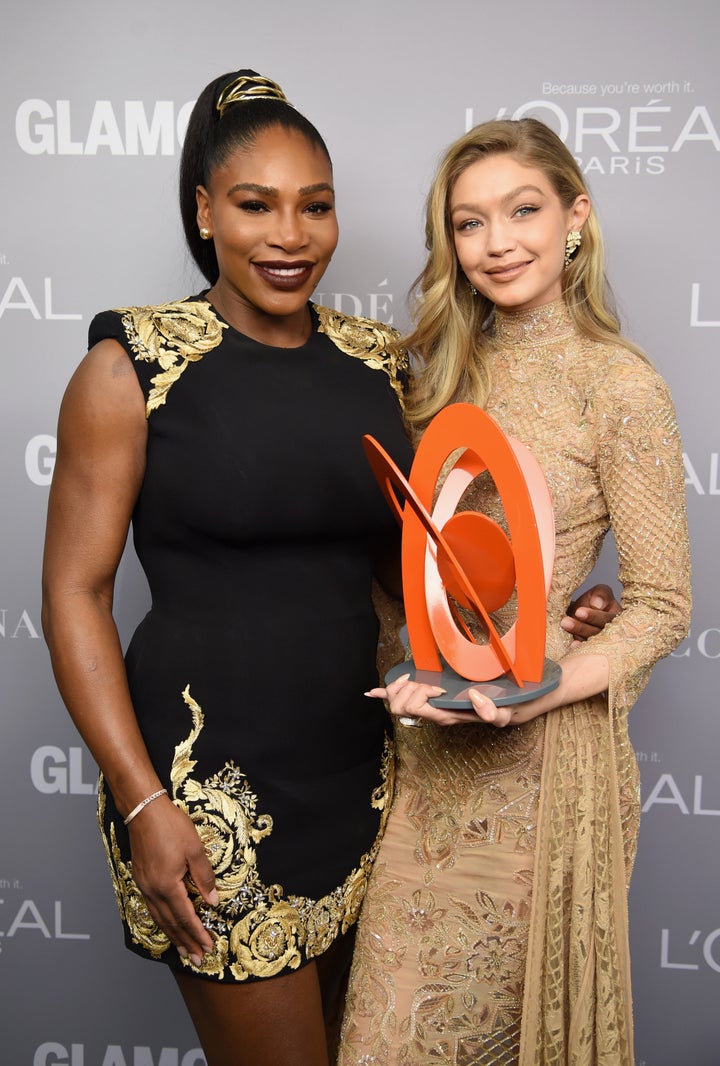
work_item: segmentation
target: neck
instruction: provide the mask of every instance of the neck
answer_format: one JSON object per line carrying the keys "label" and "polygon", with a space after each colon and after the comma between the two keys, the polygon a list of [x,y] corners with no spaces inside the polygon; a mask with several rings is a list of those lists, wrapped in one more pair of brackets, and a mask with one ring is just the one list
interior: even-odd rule
{"label": "neck", "polygon": [[557,340],[570,335],[574,332],[573,322],[564,299],[561,297],[554,301],[528,310],[516,311],[496,308],[489,332],[496,341],[519,346],[524,343],[533,344],[540,342]]}
{"label": "neck", "polygon": [[221,278],[206,294],[207,299],[226,322],[246,336],[263,344],[275,347],[289,348],[300,347],[306,343],[312,331],[312,320],[308,305],[304,304],[296,311],[288,315],[275,315],[261,310],[251,304],[240,294],[224,285]]}

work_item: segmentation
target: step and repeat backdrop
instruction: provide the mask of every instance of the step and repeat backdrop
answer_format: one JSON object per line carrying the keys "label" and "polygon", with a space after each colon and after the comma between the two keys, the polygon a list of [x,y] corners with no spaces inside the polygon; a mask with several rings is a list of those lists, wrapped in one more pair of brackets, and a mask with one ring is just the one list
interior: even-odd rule
{"label": "step and repeat backdrop", "polygon": [[[177,299],[202,287],[182,244],[175,191],[179,151],[192,102],[211,77],[248,65],[281,82],[291,100],[322,130],[334,158],[342,241],[317,298],[346,311],[408,325],[406,293],[422,262],[422,205],[439,153],[470,125],[491,117],[536,115],[557,130],[578,159],[594,194],[607,240],[609,273],[627,333],[645,348],[671,385],[683,434],[696,601],[690,638],[657,668],[631,719],[641,769],[644,819],[630,902],[638,1066],[716,1066],[720,1061],[720,700],[720,605],[717,558],[720,528],[718,404],[720,393],[720,93],[716,57],[720,12],[713,0],[664,0],[491,4],[476,0],[377,0],[256,3],[222,0],[205,7],[184,0],[93,4],[31,0],[2,15],[0,137],[3,197],[0,236],[0,662],[0,1063],[4,1066],[203,1066],[205,1060],[168,972],[126,953],[95,821],[96,768],[57,696],[40,627],[40,569],[46,502],[53,471],[57,410],[66,382],[85,351],[88,322],[102,308]],[[128,550],[117,583],[116,614],[125,643],[148,605],[143,576]],[[601,558],[599,575],[617,583],[612,546]]]}

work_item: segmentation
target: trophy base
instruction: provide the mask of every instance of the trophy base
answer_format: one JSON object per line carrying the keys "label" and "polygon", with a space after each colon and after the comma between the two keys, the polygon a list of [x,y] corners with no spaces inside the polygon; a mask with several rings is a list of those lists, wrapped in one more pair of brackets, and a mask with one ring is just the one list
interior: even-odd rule
{"label": "trophy base", "polygon": [[553,660],[545,659],[542,679],[538,682],[525,682],[521,688],[507,674],[485,682],[472,682],[460,676],[445,663],[441,671],[416,671],[413,659],[409,659],[393,667],[385,676],[386,685],[408,672],[414,681],[440,687],[446,690],[444,695],[432,698],[428,701],[433,707],[455,710],[472,710],[473,706],[467,694],[470,687],[489,698],[498,706],[518,704],[537,698],[557,688],[562,675],[561,667]]}

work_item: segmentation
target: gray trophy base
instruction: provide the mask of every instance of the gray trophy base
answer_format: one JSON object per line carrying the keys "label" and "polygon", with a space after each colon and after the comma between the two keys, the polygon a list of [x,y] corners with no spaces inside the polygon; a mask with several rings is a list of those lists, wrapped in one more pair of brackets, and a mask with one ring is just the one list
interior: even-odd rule
{"label": "gray trophy base", "polygon": [[427,671],[416,671],[413,660],[409,659],[393,667],[385,676],[386,685],[408,672],[416,682],[439,686],[447,691],[445,695],[431,698],[428,702],[436,708],[459,710],[473,710],[467,692],[471,688],[490,698],[497,706],[513,705],[537,698],[555,689],[559,684],[562,675],[560,665],[546,658],[542,677],[539,682],[525,682],[521,689],[507,674],[486,682],[470,682],[456,673],[446,663],[441,672]]}

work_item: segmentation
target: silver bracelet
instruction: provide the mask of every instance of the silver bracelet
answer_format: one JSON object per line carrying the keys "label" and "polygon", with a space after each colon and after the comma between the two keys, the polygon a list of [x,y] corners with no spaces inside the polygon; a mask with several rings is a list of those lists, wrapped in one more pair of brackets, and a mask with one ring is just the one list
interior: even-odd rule
{"label": "silver bracelet", "polygon": [[127,826],[139,813],[143,808],[156,799],[163,795],[167,794],[167,789],[163,788],[144,798],[135,808],[134,808],[124,820],[124,825]]}

